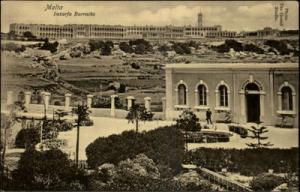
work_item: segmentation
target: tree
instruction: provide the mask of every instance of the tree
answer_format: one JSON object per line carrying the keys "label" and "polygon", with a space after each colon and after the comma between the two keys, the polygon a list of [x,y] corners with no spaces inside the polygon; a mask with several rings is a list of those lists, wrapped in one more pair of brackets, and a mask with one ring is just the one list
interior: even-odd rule
{"label": "tree", "polygon": [[122,42],[119,44],[119,48],[123,51],[127,53],[133,53],[134,50],[132,48],[127,42]]}
{"label": "tree", "polygon": [[111,49],[112,51],[111,44],[107,42],[107,44],[106,42],[101,50],[101,55],[111,55]]}
{"label": "tree", "polygon": [[30,31],[27,31],[23,33],[23,35],[25,38],[32,39],[36,38],[37,37],[33,35]]}
{"label": "tree", "polygon": [[66,154],[61,151],[57,149],[53,149],[41,152],[33,150],[27,150],[22,154],[20,159],[16,170],[12,172],[12,176],[15,182],[15,190],[56,190],[54,191],[63,190],[70,190],[72,183],[76,182],[82,185],[75,189],[76,190],[82,189],[84,181],[84,172],[76,167],[72,166],[71,162],[68,158]]}
{"label": "tree", "polygon": [[[18,101],[10,105],[8,105],[9,113],[9,114],[5,116],[1,116],[1,130],[0,132],[2,153],[1,154],[1,167],[5,168],[5,160],[7,141],[9,136],[8,133],[9,129],[11,129],[15,124],[15,123],[19,121],[19,118],[17,117],[17,113],[21,111],[26,111],[26,109],[23,102]],[[2,169],[2,175],[5,169]],[[2,129],[3,131],[3,136],[2,133]],[[2,140],[3,138],[3,142]]]}
{"label": "tree", "polygon": [[194,132],[199,131],[201,130],[201,126],[199,122],[199,118],[189,109],[186,110],[185,109],[176,121],[176,125],[179,129],[187,131],[192,131]]}
{"label": "tree", "polygon": [[247,136],[254,139],[257,139],[257,143],[251,143],[247,144],[249,147],[258,148],[271,146],[274,145],[269,143],[271,142],[263,143],[260,141],[268,139],[268,137],[260,136],[263,134],[268,132],[267,128],[264,126],[260,126],[261,122],[257,122],[257,126],[255,127],[256,126],[251,126],[251,129],[247,129],[254,134],[252,135],[254,136]]}
{"label": "tree", "polygon": [[76,150],[76,165],[78,165],[79,149],[79,144],[80,128],[80,123],[87,119],[88,119],[90,111],[89,111],[87,106],[86,105],[82,105],[78,104],[77,107],[78,108],[73,108],[72,112],[76,114],[77,114],[77,133]]}
{"label": "tree", "polygon": [[[177,128],[185,131],[185,138],[188,139],[187,132],[190,131],[196,132],[201,130],[201,126],[199,122],[199,118],[189,109],[185,110],[181,114],[178,119],[176,119],[176,124]],[[187,140],[186,142],[186,150],[187,148]]]}
{"label": "tree", "polygon": [[137,46],[136,44],[135,50],[134,50],[136,54],[145,54],[146,50],[146,46],[143,44],[138,44]]}
{"label": "tree", "polygon": [[169,51],[173,50],[172,49],[172,48],[164,44],[165,45],[163,45],[158,48],[158,52],[159,51],[163,53]]}
{"label": "tree", "polygon": [[153,113],[151,112],[146,110],[146,108],[141,106],[137,104],[135,104],[130,108],[129,112],[126,117],[127,120],[132,123],[135,123],[136,132],[138,132],[139,122],[140,121],[151,121],[153,117]]}

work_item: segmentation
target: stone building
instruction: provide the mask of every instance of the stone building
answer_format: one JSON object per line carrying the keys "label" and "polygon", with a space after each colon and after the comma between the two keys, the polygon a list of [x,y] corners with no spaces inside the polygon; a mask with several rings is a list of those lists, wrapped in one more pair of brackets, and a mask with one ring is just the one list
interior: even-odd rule
{"label": "stone building", "polygon": [[270,64],[264,63],[216,64],[210,63],[204,64],[169,64],[165,66],[166,74],[166,119],[172,119],[177,118],[182,111],[187,108],[191,108],[201,120],[205,120],[205,112],[209,107],[213,113],[213,121],[219,121],[224,120],[224,114],[228,111],[232,114],[232,122],[243,123],[261,121],[268,125],[272,125],[279,124],[284,115],[286,121],[294,127],[298,127],[298,106],[299,100],[298,96],[299,86],[298,81],[299,75],[297,63],[282,63]]}
{"label": "stone building", "polygon": [[203,14],[199,13],[198,18],[198,26],[175,26],[171,25],[165,26],[130,26],[114,25],[70,24],[65,25],[33,24],[26,24],[16,23],[10,24],[10,32],[13,32],[17,35],[22,36],[25,32],[30,31],[34,36],[39,37],[45,38],[46,37],[54,39],[61,38],[92,38],[113,39],[117,40],[128,39],[141,39],[141,38],[153,40],[190,39],[198,39],[206,37],[208,33],[211,36],[226,37],[231,36],[237,34],[234,32],[228,32],[226,31],[222,32],[222,28],[220,25],[208,26],[203,26],[202,19],[202,15]]}

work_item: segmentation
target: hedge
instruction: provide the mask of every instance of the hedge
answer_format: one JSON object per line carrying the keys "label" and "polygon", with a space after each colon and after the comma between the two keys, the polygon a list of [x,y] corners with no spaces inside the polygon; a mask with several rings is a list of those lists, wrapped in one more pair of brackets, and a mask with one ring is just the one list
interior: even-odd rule
{"label": "hedge", "polygon": [[182,135],[178,129],[174,126],[165,126],[157,129],[146,132],[141,133],[137,133],[133,131],[126,131],[119,135],[112,135],[106,138],[101,137],[97,139],[86,148],[87,162],[89,167],[96,168],[104,163],[111,163],[116,164],[122,160],[124,160],[128,158],[132,158],[136,155],[143,153],[150,158],[154,160],[156,164],[160,167],[167,168],[171,168],[171,174],[178,172],[181,168],[181,164],[184,152],[184,141]]}
{"label": "hedge", "polygon": [[236,125],[228,125],[229,129],[229,131],[239,134],[241,138],[246,138],[248,135],[248,130],[246,128]]}
{"label": "hedge", "polygon": [[270,169],[272,169],[276,172],[280,173],[284,173],[288,171],[297,172],[298,170],[298,148],[283,149],[273,148],[246,149],[221,149],[205,148],[201,148],[194,151],[190,151],[186,153],[184,161],[185,164],[195,164],[209,169],[215,171],[221,171],[222,168],[227,168],[228,171],[239,172],[243,175],[255,175],[266,172]]}

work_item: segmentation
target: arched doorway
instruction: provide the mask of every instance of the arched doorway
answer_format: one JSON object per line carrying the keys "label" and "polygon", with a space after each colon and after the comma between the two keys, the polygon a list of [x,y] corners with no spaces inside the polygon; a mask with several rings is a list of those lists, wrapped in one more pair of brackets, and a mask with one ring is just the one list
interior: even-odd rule
{"label": "arched doorway", "polygon": [[259,122],[260,120],[260,109],[260,91],[258,86],[254,83],[248,83],[245,87],[246,105],[246,112],[247,122]]}

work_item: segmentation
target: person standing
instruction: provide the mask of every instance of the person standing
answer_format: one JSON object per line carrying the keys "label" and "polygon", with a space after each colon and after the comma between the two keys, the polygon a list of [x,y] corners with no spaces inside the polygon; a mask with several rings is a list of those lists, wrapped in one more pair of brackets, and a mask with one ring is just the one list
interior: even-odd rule
{"label": "person standing", "polygon": [[212,111],[211,113],[210,108],[208,108],[208,110],[206,112],[206,118],[208,126],[210,124],[212,124],[211,115],[212,117]]}

